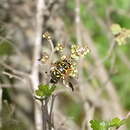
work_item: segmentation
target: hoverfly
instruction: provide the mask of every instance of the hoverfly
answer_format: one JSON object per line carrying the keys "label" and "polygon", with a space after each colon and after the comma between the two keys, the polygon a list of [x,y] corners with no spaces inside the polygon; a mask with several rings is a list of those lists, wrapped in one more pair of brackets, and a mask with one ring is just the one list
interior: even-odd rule
{"label": "hoverfly", "polygon": [[63,81],[63,84],[66,86],[71,88],[73,92],[74,90],[74,88],[72,83],[70,79],[71,79],[73,78],[69,75],[72,73],[73,69],[71,60],[63,59],[55,62],[53,67],[51,67],[50,72],[51,80],[50,78],[50,83],[55,84],[59,82],[59,81]]}

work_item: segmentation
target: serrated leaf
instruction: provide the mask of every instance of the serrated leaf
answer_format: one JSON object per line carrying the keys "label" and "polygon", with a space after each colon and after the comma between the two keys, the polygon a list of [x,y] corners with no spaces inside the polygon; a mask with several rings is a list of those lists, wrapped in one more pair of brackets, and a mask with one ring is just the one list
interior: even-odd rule
{"label": "serrated leaf", "polygon": [[103,121],[92,120],[90,121],[91,125],[91,128],[93,128],[93,130],[108,130],[108,126],[107,122]]}
{"label": "serrated leaf", "polygon": [[110,123],[111,126],[115,126],[119,124],[121,120],[118,118],[113,118]]}
{"label": "serrated leaf", "polygon": [[42,96],[49,97],[55,89],[55,86],[50,86],[42,84],[40,84],[38,90],[35,91],[36,95],[39,96],[44,97]]}
{"label": "serrated leaf", "polygon": [[41,97],[44,96],[44,93],[40,90],[39,89],[35,91],[36,95]]}
{"label": "serrated leaf", "polygon": [[118,128],[122,125],[125,124],[126,120],[127,119],[124,119],[122,120],[116,117],[117,118],[114,118],[110,121],[104,121],[92,120],[90,121],[91,127],[92,128],[94,129],[92,130],[109,130],[109,128],[113,127]]}
{"label": "serrated leaf", "polygon": [[109,126],[112,127],[119,127],[124,124],[126,120],[124,119],[122,120],[116,117],[117,118],[113,118],[109,123]]}
{"label": "serrated leaf", "polygon": [[117,118],[113,118],[110,122],[110,127],[119,127],[124,124],[125,124],[126,119],[124,119],[122,120],[116,117]]}
{"label": "serrated leaf", "polygon": [[126,119],[124,119],[120,121],[119,126],[120,128],[120,126],[125,124],[126,123]]}
{"label": "serrated leaf", "polygon": [[41,84],[37,87],[41,90],[44,91],[48,91],[49,87],[48,89],[48,85],[45,85]]}

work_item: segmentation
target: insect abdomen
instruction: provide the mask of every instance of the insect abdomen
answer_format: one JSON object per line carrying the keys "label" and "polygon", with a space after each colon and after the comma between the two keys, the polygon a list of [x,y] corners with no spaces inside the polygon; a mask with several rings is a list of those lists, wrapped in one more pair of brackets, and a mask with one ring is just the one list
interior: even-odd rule
{"label": "insect abdomen", "polygon": [[57,83],[61,77],[61,73],[56,69],[55,69],[50,72],[51,74],[51,78],[50,82],[53,83]]}
{"label": "insect abdomen", "polygon": [[50,82],[56,84],[60,79],[64,78],[64,77],[67,73],[67,72],[71,65],[67,60],[62,60],[64,61],[59,61],[55,63],[55,67],[50,71],[51,77],[51,78]]}

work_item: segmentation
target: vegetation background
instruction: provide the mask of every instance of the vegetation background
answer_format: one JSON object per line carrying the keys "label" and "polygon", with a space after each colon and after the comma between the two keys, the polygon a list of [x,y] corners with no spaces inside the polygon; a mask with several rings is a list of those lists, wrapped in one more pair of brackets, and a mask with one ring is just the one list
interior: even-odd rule
{"label": "vegetation background", "polygon": [[[130,29],[130,0],[0,0],[0,124],[1,130],[35,130],[33,129],[41,130],[40,124],[37,123],[40,114],[37,113],[35,106],[36,104],[33,97],[34,91],[38,86],[39,82],[43,82],[46,78],[41,76],[45,68],[39,65],[38,59],[44,49],[48,54],[50,51],[48,43],[42,38],[42,34],[47,31],[52,34],[54,46],[59,42],[64,43],[68,49],[71,44],[87,44],[91,51],[81,62],[79,66],[80,70],[79,75],[79,85],[73,92],[68,88],[59,85],[56,89],[56,92],[59,93],[55,100],[53,113],[55,128],[57,130],[91,130],[89,121],[93,119],[104,120],[110,120],[115,117],[125,118],[125,117],[130,110],[130,45],[128,40],[126,45],[119,45],[115,43],[114,38],[111,32],[110,28],[113,23],[119,24],[122,27]],[[120,128],[120,130],[130,130],[130,120],[128,119],[126,126]]]}

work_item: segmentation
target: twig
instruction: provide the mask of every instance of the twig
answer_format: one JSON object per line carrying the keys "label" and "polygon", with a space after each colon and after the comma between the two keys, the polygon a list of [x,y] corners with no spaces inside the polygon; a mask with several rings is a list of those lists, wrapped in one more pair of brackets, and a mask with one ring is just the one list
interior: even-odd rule
{"label": "twig", "polygon": [[52,60],[52,56],[53,56],[55,49],[54,51],[54,46],[52,40],[50,40],[52,39],[48,40],[51,46],[51,50],[50,61]]}
{"label": "twig", "polygon": [[[9,76],[9,78],[15,78],[24,82],[25,78],[28,79],[29,83],[33,84],[29,81],[31,81],[29,74],[26,73],[21,71],[17,70],[11,66],[10,66],[5,63],[1,61],[0,60],[0,65],[1,65],[5,68],[11,71],[13,73],[5,72],[2,73]],[[31,89],[32,91],[32,88]]]}
{"label": "twig", "polygon": [[2,88],[0,83],[0,129],[2,126],[2,115],[1,117],[2,111]]}
{"label": "twig", "polygon": [[76,0],[76,4],[75,13],[76,11],[75,16],[76,30],[76,34],[77,42],[80,46],[81,44],[81,37],[80,24],[80,1],[78,0]]}
{"label": "twig", "polygon": [[2,72],[2,74],[9,76],[9,78],[15,78],[19,80],[23,80],[24,79],[16,75],[12,74],[8,72],[4,72],[6,71]]}
{"label": "twig", "polygon": [[11,88],[13,86],[10,84],[1,84],[1,88]]}
{"label": "twig", "polygon": [[[48,107],[49,103],[48,105],[50,97],[46,99],[45,102],[45,111],[46,111],[44,115],[46,118],[46,119],[48,126],[48,130],[51,130],[52,126],[50,118],[48,111]],[[45,116],[45,114],[46,114],[46,115]]]}
{"label": "twig", "polygon": [[116,43],[113,41],[110,46],[108,50],[107,54],[101,61],[101,63],[103,63],[107,60],[109,60],[109,59],[112,55],[117,44],[118,43]]}
{"label": "twig", "polygon": [[52,125],[52,112],[53,108],[56,95],[52,95],[51,105],[49,115],[51,123]]}
{"label": "twig", "polygon": [[86,130],[85,129],[87,125],[87,130],[91,130],[90,124],[89,121],[93,119],[95,110],[95,107],[94,106],[90,107],[88,103],[85,103],[84,106],[86,110],[85,113],[85,118],[82,124],[82,130]]}
{"label": "twig", "polygon": [[51,46],[51,52],[48,62],[48,72],[50,70],[51,64],[53,58],[54,52],[55,54],[55,49],[53,44],[52,39],[50,39],[48,40]]}
{"label": "twig", "polygon": [[[40,55],[41,45],[42,39],[43,23],[44,21],[43,16],[45,8],[45,1],[43,0],[37,0],[37,5],[36,10],[37,8],[36,17],[36,35],[33,54],[34,55],[33,57],[32,70],[31,77],[32,83],[32,87],[34,91],[38,88],[39,82],[39,66],[37,60],[39,59]],[[35,120],[36,130],[43,130],[42,117],[42,112],[40,108],[37,106],[41,106],[40,102],[39,101],[35,101]]]}
{"label": "twig", "polygon": [[118,56],[122,62],[123,63],[128,67],[129,70],[130,68],[130,61],[128,57],[123,53],[121,52],[123,51],[117,50],[116,52]]}
{"label": "twig", "polygon": [[[80,16],[80,0],[76,0],[76,10],[75,8],[76,12],[75,20],[76,24],[76,33],[77,43],[80,45],[82,45],[81,29]],[[80,97],[81,95],[82,100],[85,100],[86,96],[86,94],[84,90],[84,83],[83,78],[84,80],[83,75],[83,67],[82,69],[83,65],[83,58],[80,58],[79,67],[78,69],[80,77],[79,75],[79,84],[80,84],[79,88],[80,92]],[[86,103],[84,103],[85,116],[84,120],[82,124],[82,128],[86,129],[85,128],[86,124],[89,130],[89,126],[88,123],[85,122],[89,120],[88,115],[92,115],[92,114],[88,112],[90,112],[88,108],[86,110]],[[90,86],[88,83],[86,84],[89,86]]]}
{"label": "twig", "polygon": [[19,75],[20,76],[29,78],[29,75],[26,73],[15,69],[9,65],[8,65],[5,63],[1,61],[0,60],[0,65],[1,65],[5,68],[11,71],[16,75]]}
{"label": "twig", "polygon": [[42,116],[42,120],[43,130],[47,130],[47,116],[46,118],[47,114],[47,111],[46,110],[47,104],[45,103],[44,105],[44,102],[47,102],[45,101],[46,100],[42,101],[41,102],[42,106],[41,104]]}
{"label": "twig", "polygon": [[128,112],[125,118],[126,119],[130,117],[130,112]]}

